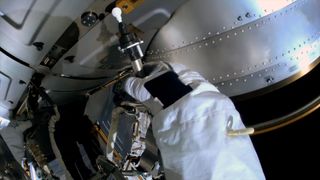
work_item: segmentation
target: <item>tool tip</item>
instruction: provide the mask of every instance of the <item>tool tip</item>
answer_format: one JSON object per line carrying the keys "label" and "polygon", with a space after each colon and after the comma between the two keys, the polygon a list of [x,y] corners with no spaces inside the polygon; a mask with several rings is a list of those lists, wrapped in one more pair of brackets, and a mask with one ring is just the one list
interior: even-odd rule
{"label": "tool tip", "polygon": [[119,7],[115,7],[114,9],[113,7],[112,14],[115,18],[116,18],[119,23],[123,22],[122,21],[122,15],[121,17],[122,12],[120,8]]}

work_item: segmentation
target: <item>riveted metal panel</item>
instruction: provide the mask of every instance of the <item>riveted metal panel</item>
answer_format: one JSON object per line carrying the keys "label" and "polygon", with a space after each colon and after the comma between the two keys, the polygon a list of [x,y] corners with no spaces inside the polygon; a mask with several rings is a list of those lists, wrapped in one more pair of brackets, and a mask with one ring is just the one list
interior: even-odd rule
{"label": "riveted metal panel", "polygon": [[9,87],[11,81],[10,77],[9,77],[3,73],[1,71],[0,73],[0,100],[5,100],[6,98]]}
{"label": "riveted metal panel", "polygon": [[[184,35],[186,27],[175,26],[176,24],[167,23],[160,31],[150,47],[147,58],[148,61],[157,61],[161,60],[181,63],[186,65],[202,74],[210,81],[218,86],[222,92],[230,96],[235,96],[257,90],[271,85],[287,78],[302,70],[305,71],[320,55],[319,40],[320,34],[320,12],[316,9],[320,6],[320,2],[316,0],[299,0],[275,12],[249,23],[230,30],[201,39],[195,42],[189,43],[169,50],[168,45],[177,43],[173,37],[179,32]],[[202,19],[196,19],[189,22],[189,26],[197,26],[204,27],[207,22]],[[180,15],[178,10],[173,18],[176,22],[180,19],[182,22],[188,18]],[[205,5],[198,3],[193,6],[194,9],[201,8]],[[191,36],[192,32],[186,31]],[[210,13],[206,11],[208,18]],[[262,75],[266,70],[267,74]],[[249,78],[246,76],[252,77],[256,78]]]}
{"label": "riveted metal panel", "polygon": [[235,1],[231,0],[204,0],[200,1],[194,0],[190,0],[184,4],[161,30],[158,36],[153,40],[155,41],[150,48],[151,51],[159,51],[161,52],[171,50],[188,45],[225,32],[249,23],[279,10],[295,2],[295,0],[239,0]]}
{"label": "riveted metal panel", "polygon": [[25,90],[29,82],[34,71],[34,70],[28,67],[22,65],[11,59],[11,58],[0,52],[0,75],[1,79],[0,86],[1,86],[0,93],[0,105],[4,108],[9,110],[14,108],[17,104],[20,99],[21,96]]}
{"label": "riveted metal panel", "polygon": [[[39,1],[35,0],[20,1],[16,0],[4,0],[0,2],[0,46],[7,51],[15,56],[32,65],[37,64],[45,54],[49,51],[51,47],[74,20],[77,17],[94,1],[90,0],[85,1],[71,0],[43,0]],[[36,42],[40,42],[44,43],[42,50],[38,50],[32,44]]]}

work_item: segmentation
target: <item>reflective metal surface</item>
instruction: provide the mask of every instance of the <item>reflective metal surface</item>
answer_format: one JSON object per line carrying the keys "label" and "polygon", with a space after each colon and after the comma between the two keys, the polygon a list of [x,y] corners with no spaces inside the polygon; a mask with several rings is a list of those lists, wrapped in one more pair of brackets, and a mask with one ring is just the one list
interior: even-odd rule
{"label": "reflective metal surface", "polygon": [[20,98],[22,94],[25,90],[29,82],[31,77],[34,72],[34,70],[25,66],[22,65],[4,54],[0,52],[0,106],[7,109],[11,109],[15,107],[20,99]]}
{"label": "reflective metal surface", "polygon": [[[254,91],[271,85],[287,78],[301,71],[306,71],[310,70],[309,65],[315,61],[320,55],[320,14],[318,10],[320,2],[316,0],[299,0],[275,12],[244,25],[232,28],[221,33],[213,33],[200,36],[198,28],[203,32],[213,32],[217,31],[217,27],[226,26],[214,23],[227,19],[227,15],[219,17],[216,13],[231,12],[236,12],[237,6],[230,6],[229,9],[219,9],[215,1],[204,1],[198,4],[194,1],[190,1],[177,11],[170,21],[162,28],[154,39],[151,45],[146,58],[149,61],[156,61],[161,60],[182,63],[204,75],[210,81],[216,85],[221,91],[229,96],[235,96]],[[191,9],[195,12],[199,12],[209,7],[214,8],[218,11],[210,11],[208,10],[198,14],[190,13]],[[204,14],[210,18],[211,23],[199,14]]]}
{"label": "reflective metal surface", "polygon": [[[239,97],[254,94],[258,91],[267,92],[269,87],[272,91],[278,86],[285,85],[304,75],[320,62],[320,0],[312,0],[185,0],[148,0],[123,17],[124,21],[144,42],[141,48],[146,53],[144,61],[165,61],[181,63],[199,72],[228,96]],[[128,74],[131,61],[118,50],[118,24],[105,8],[115,1],[111,0],[27,0],[23,1],[13,0],[1,0],[0,5],[0,116],[10,120],[9,113],[14,111],[28,91],[30,80],[36,72],[44,75],[41,85],[55,102],[61,105],[78,98],[79,95],[90,94],[85,113],[92,120],[106,130],[111,126],[109,120],[114,106],[113,99],[112,85]],[[153,143],[147,142],[147,152],[142,163],[151,169],[157,156],[157,150]],[[4,164],[12,160],[0,136],[0,180],[2,175]],[[129,129],[132,124],[121,124],[121,129],[124,134]],[[126,149],[130,142],[124,141],[119,148]],[[90,12],[89,16],[81,16],[86,12]],[[118,75],[125,69],[127,74]],[[91,20],[89,24],[83,20]],[[121,140],[128,137],[122,136]]]}
{"label": "reflective metal surface", "polygon": [[[84,93],[89,89],[97,86],[113,78],[123,69],[130,66],[130,60],[121,53],[118,49],[118,38],[117,34],[118,30],[118,24],[111,14],[106,13],[105,18],[89,29],[86,27],[81,26],[80,19],[79,17],[76,21],[79,29],[79,40],[62,56],[51,70],[49,75],[43,80],[43,86],[50,91],[51,96],[57,97],[62,96],[72,96],[72,92],[77,93]],[[141,45],[142,51],[145,51],[157,30],[165,24],[169,19],[171,15],[185,0],[178,0],[162,2],[162,1],[151,0],[145,2],[131,13],[123,17],[124,21],[132,28],[145,43]],[[97,12],[104,7],[98,0],[90,6]],[[72,61],[68,61],[68,57],[73,57]]]}
{"label": "reflective metal surface", "polygon": [[[55,42],[75,19],[80,16],[84,9],[88,7],[93,1],[91,0],[86,1],[70,0],[44,0],[40,1],[34,0],[21,1],[17,0],[4,0],[0,2],[0,10],[3,14],[0,18],[0,46],[10,53],[28,63],[35,66],[50,49]],[[36,42],[41,42],[44,44],[42,50],[39,50],[32,44]]]}
{"label": "reflective metal surface", "polygon": [[[240,95],[267,87],[290,77],[302,71],[301,76],[316,64],[315,59],[320,55],[319,46],[320,13],[318,9],[320,2],[316,0],[280,0],[276,1],[262,0],[249,0],[230,1],[204,0],[200,2],[195,0],[155,1],[146,1],[131,13],[124,16],[124,21],[130,24],[132,28],[144,42],[142,50],[147,51],[145,61],[157,61],[162,60],[182,63],[199,72],[218,87],[222,92],[230,96]],[[1,59],[1,91],[0,95],[2,106],[11,109],[15,106],[34,71],[40,71],[46,75],[41,85],[55,97],[66,97],[85,92],[89,89],[96,87],[111,79],[126,66],[130,66],[130,61],[118,51],[117,23],[112,16],[103,10],[113,1],[53,1],[49,3],[29,0],[23,3],[16,1],[1,1],[0,6],[1,15],[0,20],[0,45],[3,50],[12,55],[16,60]],[[54,47],[68,47],[52,68],[44,70],[39,62],[48,54],[55,53]],[[95,12],[98,16],[102,14],[106,15],[91,27],[81,25],[81,14],[88,11]],[[68,36],[69,31],[65,31],[71,23],[78,34],[76,38]],[[39,51],[33,44],[43,42],[43,49]],[[68,20],[56,21],[56,17],[64,17]],[[26,84],[16,85],[22,79]],[[72,38],[73,44],[68,44]]]}

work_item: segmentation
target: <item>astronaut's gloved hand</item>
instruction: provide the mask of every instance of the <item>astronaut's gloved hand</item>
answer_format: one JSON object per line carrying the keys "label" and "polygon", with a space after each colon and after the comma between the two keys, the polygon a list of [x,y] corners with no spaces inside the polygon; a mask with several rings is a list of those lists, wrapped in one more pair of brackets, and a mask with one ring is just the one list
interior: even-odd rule
{"label": "astronaut's gloved hand", "polygon": [[[151,97],[151,95],[145,87],[145,83],[149,81],[160,74],[161,74],[165,71],[173,71],[179,76],[179,80],[185,85],[195,87],[201,83],[199,82],[207,82],[198,72],[192,71],[183,65],[179,64],[175,64],[173,63],[169,64],[164,62],[153,62],[144,65],[144,72],[146,76],[145,78],[141,78],[131,77],[127,79],[123,86],[125,91],[132,97],[146,105],[151,111],[154,115],[162,109],[162,107],[159,107],[159,103],[155,99]],[[214,91],[218,91],[215,87],[209,84],[211,89],[212,87]],[[159,88],[167,88],[166,86]]]}
{"label": "astronaut's gloved hand", "polygon": [[[193,90],[179,99],[169,106],[163,109],[155,109],[156,104],[152,100],[153,98],[144,86],[157,72],[150,75],[143,79],[133,77],[126,80],[124,87],[126,92],[134,98],[148,106],[153,112],[152,126],[157,145],[161,152],[165,174],[167,179],[213,179],[224,180],[245,179],[243,180],[265,179],[260,163],[250,139],[248,135],[240,136],[227,136],[227,126],[228,122],[232,121],[232,129],[242,129],[244,126],[239,115],[232,102],[228,97],[220,93],[217,88],[204,79],[199,73],[189,70],[185,66],[177,64],[170,64],[172,68],[178,75],[180,80],[186,85],[191,86]],[[171,87],[161,87],[165,89]]]}

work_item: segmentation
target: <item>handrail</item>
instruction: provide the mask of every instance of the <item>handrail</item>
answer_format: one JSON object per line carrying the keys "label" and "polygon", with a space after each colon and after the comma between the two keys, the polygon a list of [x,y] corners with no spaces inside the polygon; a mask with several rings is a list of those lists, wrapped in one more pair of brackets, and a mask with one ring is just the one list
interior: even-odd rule
{"label": "handrail", "polygon": [[288,125],[297,121],[303,118],[317,110],[320,106],[320,95],[305,105],[289,114],[283,116],[279,118],[277,118],[261,123],[252,126],[250,127],[254,129],[254,132],[250,135],[256,135],[272,131]]}

